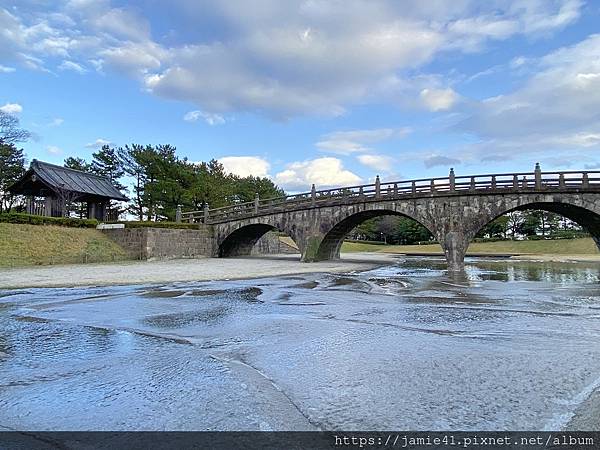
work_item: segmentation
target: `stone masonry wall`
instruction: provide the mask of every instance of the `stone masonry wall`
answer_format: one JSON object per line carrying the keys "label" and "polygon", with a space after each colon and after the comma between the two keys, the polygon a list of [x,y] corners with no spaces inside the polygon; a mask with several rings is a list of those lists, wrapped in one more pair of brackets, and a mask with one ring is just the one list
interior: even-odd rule
{"label": "stone masonry wall", "polygon": [[147,259],[170,259],[189,258],[208,257],[213,256],[214,250],[212,231],[209,227],[202,226],[198,230],[182,229],[147,228],[146,243]]}
{"label": "stone masonry wall", "polygon": [[107,229],[102,230],[108,237],[122,247],[128,254],[129,258],[143,260],[209,257],[215,255],[215,246],[211,226],[200,225],[198,230],[188,229],[144,228]]}
{"label": "stone masonry wall", "polygon": [[252,255],[265,254],[279,254],[284,253],[288,254],[299,253],[298,249],[294,248],[286,243],[281,241],[277,232],[268,232],[260,238],[257,242],[253,248],[251,252]]}
{"label": "stone masonry wall", "polygon": [[[195,258],[216,256],[218,250],[214,239],[212,226],[199,225],[198,229],[138,228],[106,229],[100,230],[124,249],[130,258],[142,260],[165,259]],[[297,250],[285,243],[280,241],[277,233],[269,232],[258,241],[251,254],[297,253]]]}
{"label": "stone masonry wall", "polygon": [[124,249],[127,253],[129,258],[136,259],[146,259],[145,244],[145,229],[141,228],[135,228],[131,229],[106,229],[100,230],[112,240]]}

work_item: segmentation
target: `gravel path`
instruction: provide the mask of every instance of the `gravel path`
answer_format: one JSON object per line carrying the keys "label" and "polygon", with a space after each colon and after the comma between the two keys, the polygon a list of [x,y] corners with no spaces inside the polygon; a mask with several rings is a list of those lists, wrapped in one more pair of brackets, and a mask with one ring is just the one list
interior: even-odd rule
{"label": "gravel path", "polygon": [[312,263],[301,263],[296,255],[283,255],[254,257],[187,259],[160,261],[135,261],[100,264],[68,265],[7,269],[0,269],[0,288],[57,287],[160,283],[187,281],[219,280],[263,277],[304,273],[325,272],[343,272],[368,269],[380,265],[388,264],[396,258],[392,255],[361,253],[345,253],[341,260]]}

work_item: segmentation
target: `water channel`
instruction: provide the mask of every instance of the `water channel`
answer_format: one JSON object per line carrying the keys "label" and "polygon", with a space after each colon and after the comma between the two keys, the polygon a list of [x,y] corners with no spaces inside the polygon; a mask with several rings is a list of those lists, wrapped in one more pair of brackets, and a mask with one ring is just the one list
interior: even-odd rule
{"label": "water channel", "polygon": [[600,269],[597,263],[554,263],[469,259],[465,278],[447,277],[442,259],[399,258],[396,264],[358,273],[301,275],[248,280],[84,288],[0,290],[0,429],[35,430],[361,430],[392,429],[537,430],[564,428],[581,406],[600,385]]}

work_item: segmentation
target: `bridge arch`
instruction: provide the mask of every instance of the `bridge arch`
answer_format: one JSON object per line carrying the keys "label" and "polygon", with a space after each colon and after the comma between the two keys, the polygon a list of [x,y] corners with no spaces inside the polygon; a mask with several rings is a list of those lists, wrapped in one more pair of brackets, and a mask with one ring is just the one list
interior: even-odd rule
{"label": "bridge arch", "polygon": [[274,218],[262,218],[265,220],[256,221],[256,220],[236,222],[219,227],[215,230],[216,256],[222,257],[246,256],[251,254],[252,250],[259,240],[267,233],[271,231],[275,231],[282,232],[289,236],[298,246],[299,243],[295,226],[290,226],[278,220],[271,220]]}
{"label": "bridge arch", "polygon": [[218,257],[225,257],[250,255],[252,249],[259,239],[267,233],[267,232],[277,230],[274,226],[266,224],[250,224],[237,229],[228,235],[219,246],[218,251]]}
{"label": "bridge arch", "polygon": [[329,231],[325,234],[320,243],[316,252],[314,260],[320,261],[340,258],[340,250],[346,235],[357,226],[370,219],[385,216],[394,216],[405,217],[415,221],[427,229],[433,235],[433,231],[426,225],[408,213],[398,211],[394,209],[371,209],[354,213],[344,218],[331,227]]}
{"label": "bridge arch", "polygon": [[475,233],[469,238],[471,239],[482,229],[492,221],[508,213],[515,211],[538,210],[555,213],[567,218],[581,226],[586,232],[590,233],[600,251],[600,210],[596,210],[594,203],[581,202],[577,204],[569,200],[559,198],[552,201],[543,198],[542,201],[536,199],[528,201],[516,201],[492,212],[488,215],[482,216],[477,223]]}

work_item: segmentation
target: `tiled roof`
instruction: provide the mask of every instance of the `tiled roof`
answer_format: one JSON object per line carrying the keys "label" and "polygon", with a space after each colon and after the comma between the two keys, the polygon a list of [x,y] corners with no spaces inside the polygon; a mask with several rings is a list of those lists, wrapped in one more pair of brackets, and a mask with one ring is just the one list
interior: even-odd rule
{"label": "tiled roof", "polygon": [[67,190],[75,192],[100,196],[123,201],[128,200],[111,182],[109,178],[81,171],[39,161],[34,159],[31,164],[30,171],[32,171],[46,184],[51,188]]}

